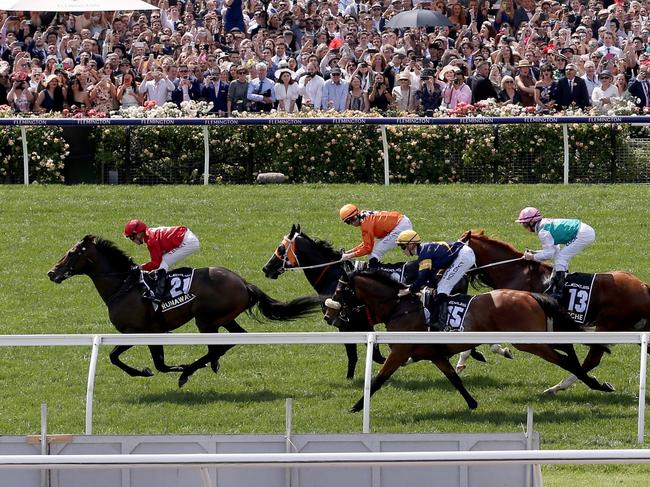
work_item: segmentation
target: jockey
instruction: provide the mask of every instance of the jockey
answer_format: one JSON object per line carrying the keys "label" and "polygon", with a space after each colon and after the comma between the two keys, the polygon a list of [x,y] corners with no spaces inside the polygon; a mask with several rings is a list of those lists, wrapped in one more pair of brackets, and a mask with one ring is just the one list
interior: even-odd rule
{"label": "jockey", "polygon": [[[401,231],[412,229],[412,224],[408,217],[397,211],[372,211],[366,210],[360,211],[354,204],[346,204],[339,211],[340,218],[344,223],[361,228],[363,242],[342,255],[342,260],[348,260],[370,254],[369,263],[369,268],[377,268],[381,259],[385,253],[396,246],[396,237]],[[380,239],[376,244],[375,239]]]}
{"label": "jockey", "polygon": [[[542,250],[535,252],[527,250],[524,254],[525,259],[539,262],[553,259],[555,276],[552,296],[557,299],[561,298],[570,260],[581,251],[595,241],[595,232],[593,228],[577,219],[557,219],[543,218],[541,213],[537,208],[527,207],[521,210],[519,217],[515,222],[520,223],[530,232],[537,232],[542,246]],[[564,247],[559,246],[564,243]]]}
{"label": "jockey", "polygon": [[166,273],[168,269],[181,260],[199,250],[199,240],[188,228],[183,226],[148,228],[146,224],[140,220],[135,219],[129,221],[124,228],[124,236],[138,245],[146,244],[149,251],[151,260],[139,267],[144,271],[156,272],[156,287],[152,301],[160,303],[165,289]]}
{"label": "jockey", "polygon": [[413,230],[409,230],[399,233],[396,243],[403,251],[406,256],[418,255],[418,276],[408,289],[400,291],[399,296],[418,292],[423,286],[433,284],[439,270],[446,269],[437,285],[435,300],[440,306],[442,316],[446,307],[441,305],[446,302],[454,287],[475,263],[475,256],[473,250],[463,242],[457,241],[449,243],[445,242],[436,242],[422,243],[421,237]]}

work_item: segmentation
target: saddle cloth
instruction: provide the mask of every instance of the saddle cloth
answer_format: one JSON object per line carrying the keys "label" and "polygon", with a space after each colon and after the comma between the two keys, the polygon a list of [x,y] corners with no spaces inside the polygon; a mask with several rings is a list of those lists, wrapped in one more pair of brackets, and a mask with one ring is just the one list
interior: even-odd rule
{"label": "saddle cloth", "polygon": [[433,331],[449,331],[460,332],[464,330],[464,322],[467,311],[475,295],[459,294],[453,295],[449,297],[446,303],[446,309],[440,309],[439,304],[435,303],[431,295],[433,290],[427,288],[423,292],[425,293],[424,302],[425,317],[430,330]]}
{"label": "saddle cloth", "polygon": [[579,273],[571,273],[566,276],[565,283],[561,299],[561,305],[566,308],[571,317],[579,324],[584,325],[587,323],[587,319],[593,286],[595,278],[595,274]]}
{"label": "saddle cloth", "polygon": [[[166,279],[165,290],[162,297],[162,301],[160,308],[162,312],[168,311],[194,300],[196,296],[189,292],[193,279],[194,269],[185,267],[169,271],[166,275]],[[156,286],[156,282],[155,273],[142,272],[142,282],[147,292],[152,293]]]}

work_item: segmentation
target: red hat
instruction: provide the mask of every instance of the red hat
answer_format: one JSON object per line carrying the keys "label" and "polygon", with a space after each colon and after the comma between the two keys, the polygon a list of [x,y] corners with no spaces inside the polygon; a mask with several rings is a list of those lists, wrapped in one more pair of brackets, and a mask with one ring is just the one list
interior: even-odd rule
{"label": "red hat", "polygon": [[128,222],[125,226],[124,231],[124,236],[128,238],[137,234],[138,233],[146,231],[148,227],[143,221],[137,219],[133,219]]}

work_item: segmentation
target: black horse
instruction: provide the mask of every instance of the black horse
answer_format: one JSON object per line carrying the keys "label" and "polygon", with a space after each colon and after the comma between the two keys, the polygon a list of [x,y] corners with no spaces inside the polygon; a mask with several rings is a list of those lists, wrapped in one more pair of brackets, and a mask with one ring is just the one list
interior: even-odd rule
{"label": "black horse", "polygon": [[[92,235],[87,235],[71,248],[47,274],[50,279],[57,284],[74,275],[84,274],[90,277],[108,309],[110,320],[120,333],[163,333],[176,329],[194,318],[199,331],[203,333],[216,333],[222,326],[231,333],[243,333],[247,332],[235,320],[244,311],[251,313],[254,306],[269,320],[288,320],[297,318],[319,309],[323,300],[318,297],[301,297],[286,303],[277,301],[230,270],[220,267],[199,268],[194,270],[192,281],[188,291],[195,298],[166,311],[154,310],[151,302],[143,299],[139,278],[140,272],[133,260],[112,242]],[[170,366],[165,364],[163,346],[150,344],[149,348],[156,369],[161,372],[182,372],[178,382],[181,388],[194,372],[210,363],[213,371],[217,372],[219,368],[219,358],[235,345],[208,345],[208,353],[189,365]],[[121,345],[115,347],[110,354],[111,362],[132,376],[148,377],[154,375],[148,367],[141,370],[131,367],[120,360],[120,355],[132,346]]]}
{"label": "black horse", "polygon": [[[288,268],[303,268],[305,276],[316,292],[323,296],[331,296],[336,289],[339,279],[354,269],[351,262],[341,262],[341,252],[334,250],[329,242],[310,238],[307,234],[301,231],[300,226],[294,224],[288,234],[283,239],[262,269],[267,278],[276,279]],[[339,314],[333,324],[343,332],[360,332],[373,331],[374,325],[378,323],[377,319],[370,313],[365,305],[359,302],[358,306],[348,307],[343,313]],[[409,283],[416,279],[418,265],[416,260],[407,263],[381,264],[381,270],[402,282]],[[345,344],[348,361],[346,379],[352,379],[358,362],[358,353],[356,344]],[[373,350],[373,359],[376,363],[383,364],[385,360],[376,344]],[[455,289],[455,292],[467,293],[468,280],[464,279]],[[472,354],[477,360],[484,360],[479,351]]]}

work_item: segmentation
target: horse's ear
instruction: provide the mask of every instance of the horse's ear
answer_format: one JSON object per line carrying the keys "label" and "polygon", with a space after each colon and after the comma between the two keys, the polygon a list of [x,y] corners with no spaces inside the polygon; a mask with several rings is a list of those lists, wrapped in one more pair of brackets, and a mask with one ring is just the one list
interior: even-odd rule
{"label": "horse's ear", "polygon": [[459,240],[462,242],[468,242],[470,239],[472,235],[472,233],[470,229],[462,234]]}
{"label": "horse's ear", "polygon": [[290,231],[289,236],[290,240],[295,235],[296,231],[296,226],[297,225],[293,224]]}
{"label": "horse's ear", "polygon": [[296,229],[296,233],[300,233],[301,229],[300,224],[297,224]]}
{"label": "horse's ear", "polygon": [[96,238],[94,235],[88,234],[87,235],[83,237],[83,242],[87,244],[90,243],[95,243],[96,239]]}

